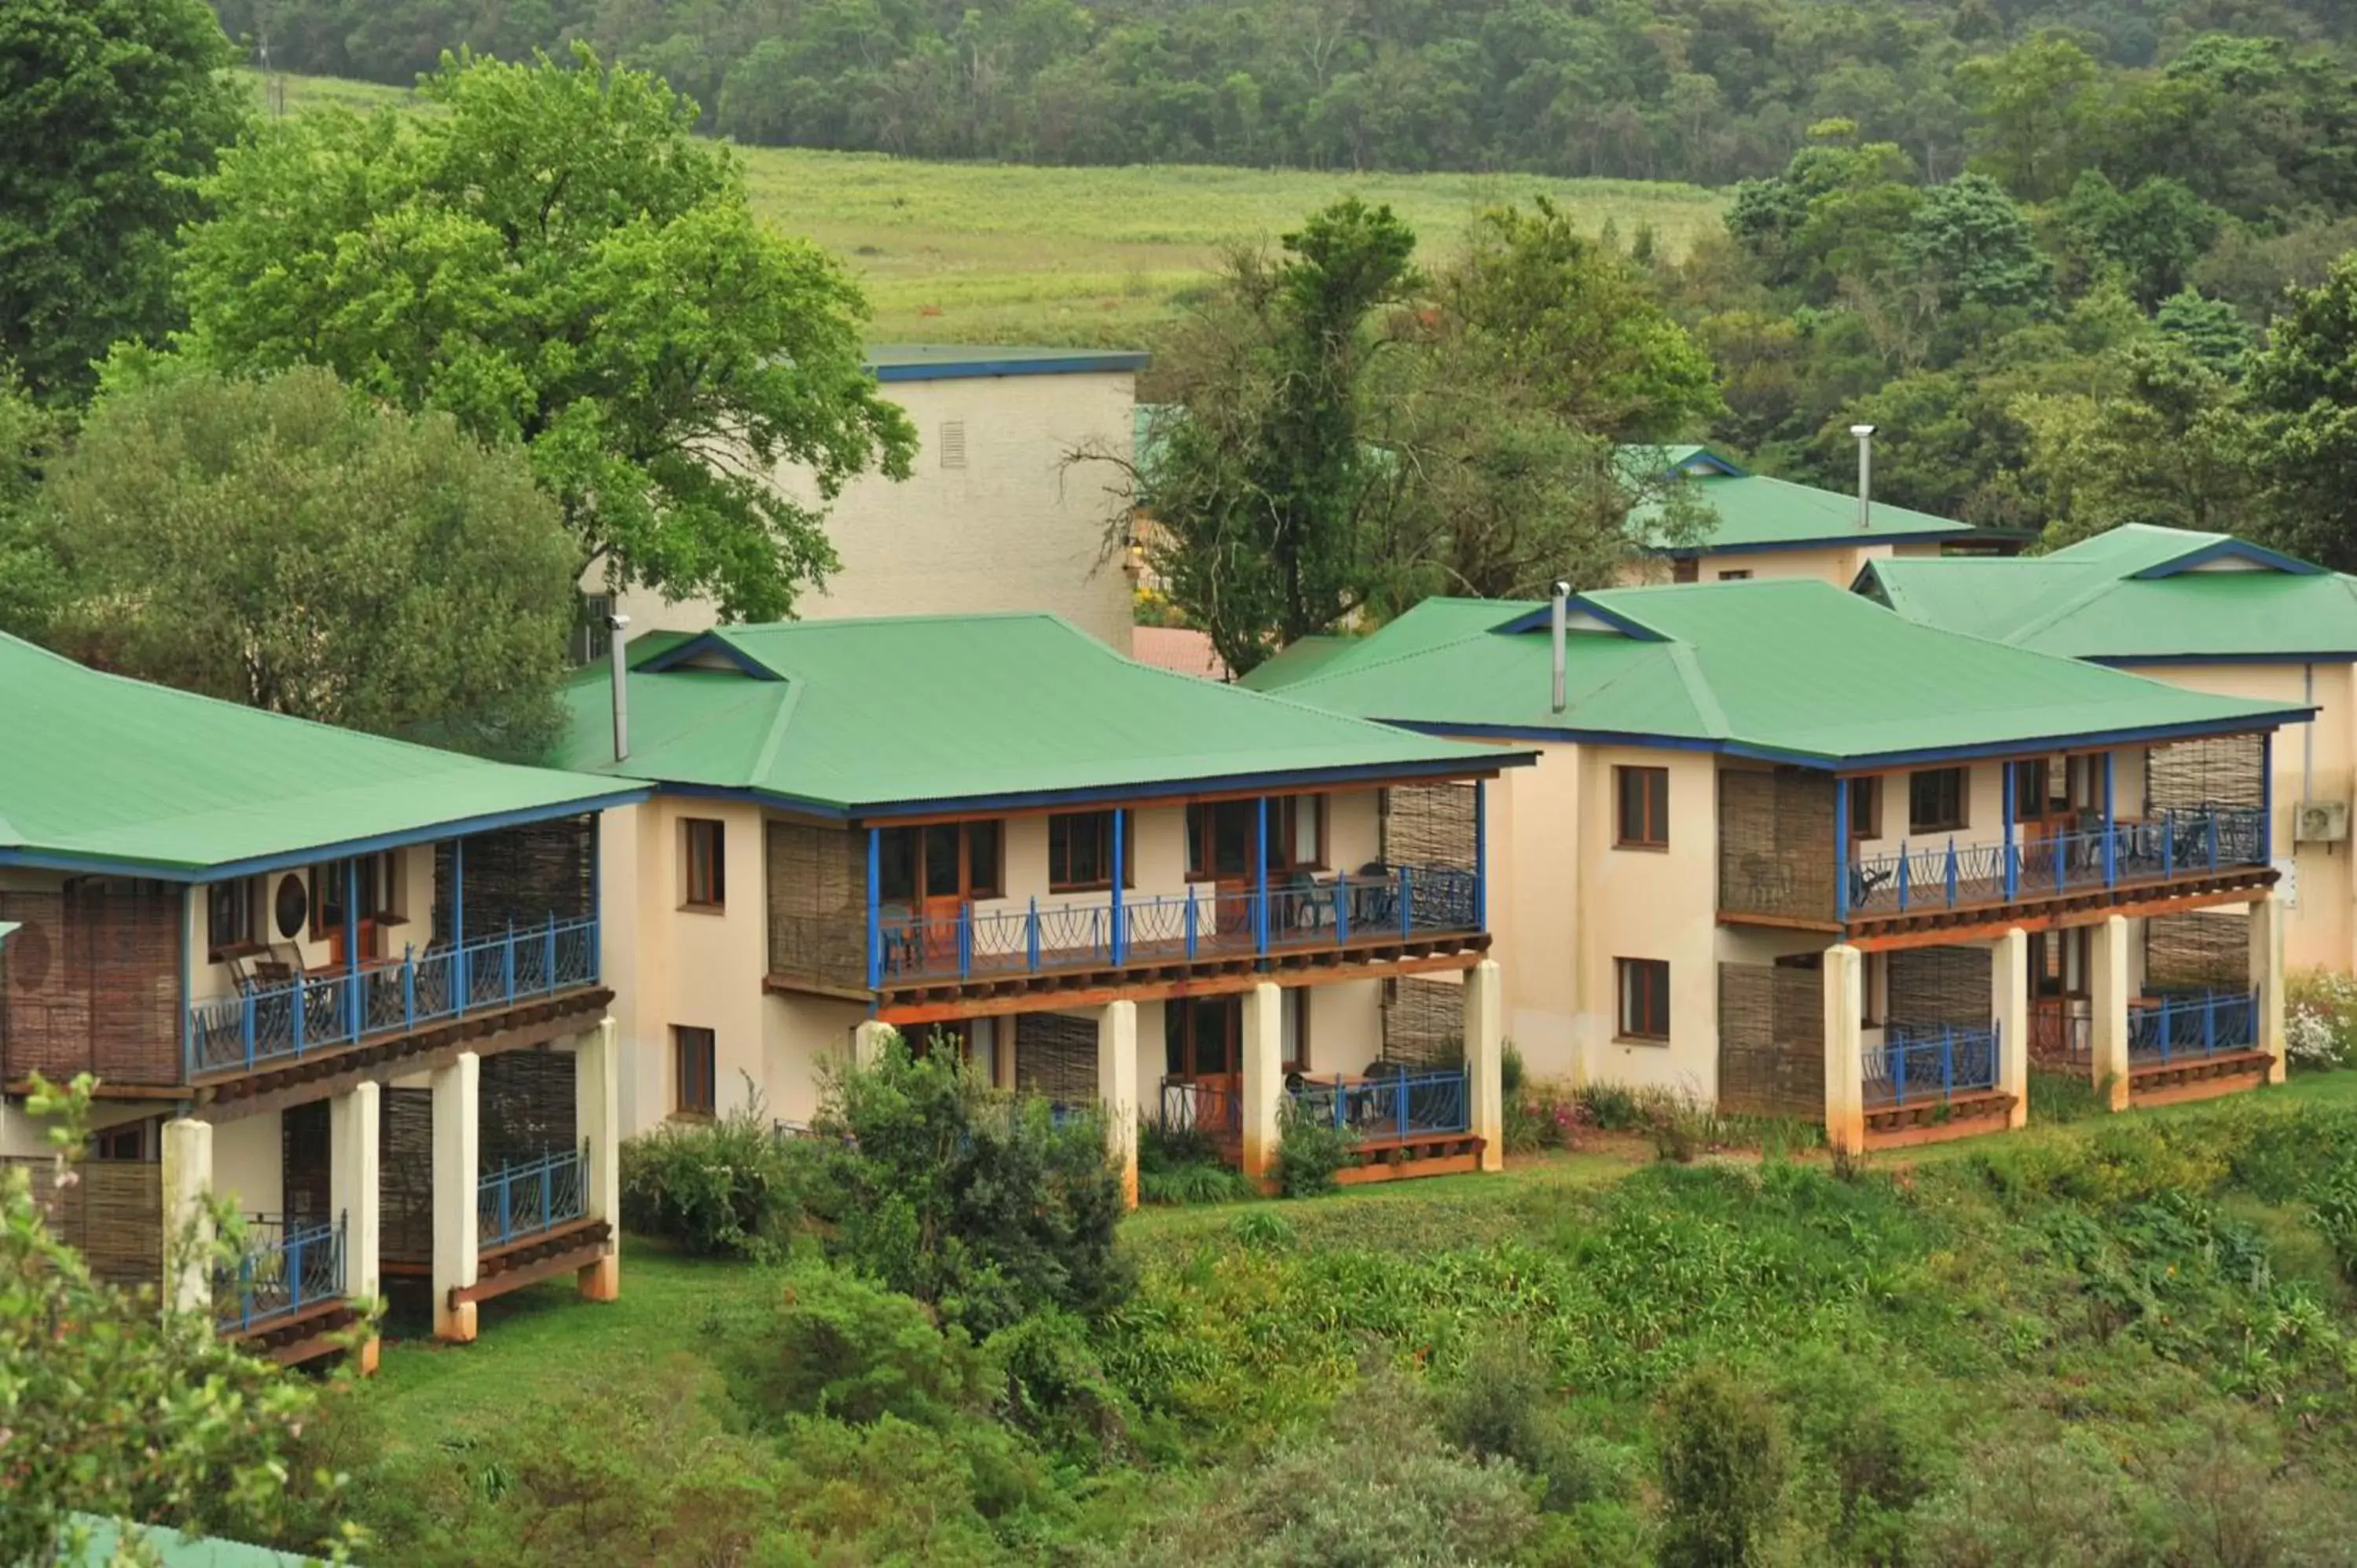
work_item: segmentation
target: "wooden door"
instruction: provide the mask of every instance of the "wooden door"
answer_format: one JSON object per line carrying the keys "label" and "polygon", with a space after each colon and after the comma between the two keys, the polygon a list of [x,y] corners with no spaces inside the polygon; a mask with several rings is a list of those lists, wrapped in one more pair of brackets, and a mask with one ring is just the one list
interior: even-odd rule
{"label": "wooden door", "polygon": [[1246,935],[1252,929],[1253,895],[1257,887],[1259,801],[1245,800],[1196,805],[1190,812],[1190,865],[1196,878],[1211,882],[1214,903],[1213,919],[1203,924],[1223,935]]}
{"label": "wooden door", "polygon": [[1217,997],[1174,997],[1165,1004],[1166,1083],[1185,1086],[1196,1127],[1221,1144],[1232,1140],[1240,1125],[1242,998],[1233,996]]}
{"label": "wooden door", "polygon": [[931,824],[919,830],[917,877],[918,911],[928,959],[952,961],[956,958],[960,918],[970,904],[970,881],[960,825],[955,823]]}

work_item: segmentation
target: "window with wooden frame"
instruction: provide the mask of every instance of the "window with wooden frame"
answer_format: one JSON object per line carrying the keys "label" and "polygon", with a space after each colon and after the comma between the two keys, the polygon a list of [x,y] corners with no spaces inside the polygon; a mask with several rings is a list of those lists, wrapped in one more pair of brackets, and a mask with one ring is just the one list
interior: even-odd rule
{"label": "window with wooden frame", "polygon": [[[349,865],[358,876],[356,919],[371,927],[399,924],[400,852],[396,850],[355,857]],[[339,936],[346,925],[346,887],[348,863],[339,859],[309,868],[310,936],[316,941]]]}
{"label": "window with wooden frame", "polygon": [[1669,773],[1665,768],[1638,767],[1614,768],[1617,804],[1616,847],[1657,850],[1669,847]]}
{"label": "window with wooden frame", "polygon": [[1327,863],[1325,797],[1313,794],[1272,798],[1269,802],[1269,817],[1272,838],[1268,859],[1272,871],[1322,870]]}
{"label": "window with wooden frame", "polygon": [[1670,1037],[1670,965],[1667,961],[1623,958],[1615,960],[1618,974],[1620,1038],[1664,1042]]}
{"label": "window with wooden frame", "polygon": [[683,907],[693,910],[719,911],[726,908],[726,823],[718,820],[690,818],[683,820]]}
{"label": "window with wooden frame", "polygon": [[157,1118],[143,1118],[106,1128],[91,1134],[88,1144],[89,1158],[95,1162],[122,1163],[152,1163],[160,1158]]}
{"label": "window with wooden frame", "polygon": [[682,1115],[710,1116],[716,1113],[716,1032],[708,1028],[674,1026],[672,1030],[674,1064],[674,1111]]}
{"label": "window with wooden frame", "polygon": [[1843,785],[1847,794],[1846,809],[1848,834],[1852,841],[1878,839],[1881,836],[1879,816],[1881,799],[1880,779],[1873,776],[1848,779]]}
{"label": "window with wooden frame", "polygon": [[878,843],[878,896],[881,901],[906,906],[918,901],[958,900],[970,901],[1003,897],[1003,822],[996,818],[962,822],[945,822],[883,830]]}
{"label": "window with wooden frame", "polygon": [[1966,827],[1967,773],[1962,767],[1913,771],[1909,779],[1909,827],[1911,833],[1959,831]]}
{"label": "window with wooden frame", "polygon": [[1676,558],[1673,564],[1673,582],[1678,584],[1691,584],[1699,581],[1699,561],[1691,557]]}
{"label": "window with wooden frame", "polygon": [[252,952],[260,947],[254,879],[239,878],[210,885],[207,893],[209,960],[216,962]]}
{"label": "window with wooden frame", "polygon": [[[1189,880],[1247,881],[1256,874],[1260,801],[1248,800],[1195,803],[1187,809]],[[1269,798],[1266,802],[1268,832],[1267,867],[1272,874],[1324,869],[1328,863],[1326,797],[1319,793]]]}
{"label": "window with wooden frame", "polygon": [[1716,575],[1718,581],[1741,581],[1752,579],[1753,572],[1748,568],[1738,570],[1721,570]]}
{"label": "window with wooden frame", "polygon": [[[1081,892],[1110,889],[1114,852],[1114,811],[1102,811],[1052,814],[1049,819],[1049,878],[1051,892]],[[1125,838],[1123,849],[1123,878],[1125,886],[1135,886],[1135,845]],[[1134,830],[1135,822],[1125,824],[1125,830]]]}

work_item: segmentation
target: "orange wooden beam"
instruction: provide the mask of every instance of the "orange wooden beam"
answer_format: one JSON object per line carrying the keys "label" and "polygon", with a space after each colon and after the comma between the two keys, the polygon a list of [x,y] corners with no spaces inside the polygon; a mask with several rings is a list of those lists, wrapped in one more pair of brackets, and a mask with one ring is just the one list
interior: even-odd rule
{"label": "orange wooden beam", "polygon": [[1141,1001],[1242,993],[1266,981],[1289,988],[1446,971],[1469,971],[1482,959],[1480,951],[1466,951],[1416,959],[1345,966],[1246,972],[1063,990],[1051,989],[931,1002],[885,1005],[877,1010],[877,1020],[896,1026],[952,1021],[956,1019],[1099,1006],[1116,1001]]}

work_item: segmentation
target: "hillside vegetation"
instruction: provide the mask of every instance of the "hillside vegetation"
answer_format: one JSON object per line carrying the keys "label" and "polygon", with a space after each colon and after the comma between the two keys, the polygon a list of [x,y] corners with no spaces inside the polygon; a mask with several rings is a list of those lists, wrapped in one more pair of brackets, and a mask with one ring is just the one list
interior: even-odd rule
{"label": "hillside vegetation", "polygon": [[[1932,180],[1952,177],[1982,145],[2007,96],[1961,67],[2052,27],[2077,38],[2128,95],[2152,101],[2115,118],[2120,144],[2179,166],[2215,157],[2213,117],[2274,119],[2255,81],[2213,104],[2177,67],[2204,33],[2284,40],[2322,52],[2346,47],[2352,15],[2335,0],[1426,0],[1378,6],[1340,0],[718,0],[686,6],[643,0],[214,0],[227,30],[281,68],[405,84],[460,45],[511,59],[579,39],[662,74],[701,103],[713,128],[748,142],[1060,164],[1191,162],[1353,169],[1495,169],[1720,183],[1779,170],[1813,122],[1839,116],[1905,148]],[[2287,128],[2311,145],[2330,145],[2340,110]],[[2062,82],[2046,81],[2026,107],[2050,117]]]}
{"label": "hillside vegetation", "polygon": [[1503,1178],[1451,1178],[1311,1201],[1144,1213],[1122,1228],[1137,1293],[1092,1327],[1050,1317],[969,1340],[931,1327],[913,1305],[803,1258],[780,1267],[691,1261],[635,1242],[618,1307],[587,1313],[548,1286],[488,1310],[483,1342],[461,1353],[393,1346],[382,1378],[335,1412],[322,1452],[371,1456],[352,1492],[389,1561],[566,1563],[569,1552],[654,1563],[1852,1564],[2274,1568],[2349,1563],[2357,1495],[2351,1186],[2357,1178],[2357,1079],[2335,1075],[2251,1100],[2029,1133],[1846,1176],[1818,1162],[1648,1163],[1625,1141],[1518,1165]]}
{"label": "hillside vegetation", "polygon": [[[875,310],[877,341],[1030,342],[1137,347],[1203,288],[1225,245],[1265,240],[1297,226],[1306,212],[1348,195],[1391,205],[1438,253],[1449,251],[1480,208],[1547,194],[1587,227],[1652,232],[1664,252],[1682,255],[1698,235],[1717,229],[1724,199],[1694,187],[1614,180],[1560,180],[1531,176],[1348,174],[1179,165],[1091,168],[966,164],[799,148],[749,146],[743,149],[750,197],[759,216],[843,257],[861,279]],[[266,109],[292,113],[322,106],[361,111],[416,102],[413,94],[371,82],[280,75],[255,79]]]}

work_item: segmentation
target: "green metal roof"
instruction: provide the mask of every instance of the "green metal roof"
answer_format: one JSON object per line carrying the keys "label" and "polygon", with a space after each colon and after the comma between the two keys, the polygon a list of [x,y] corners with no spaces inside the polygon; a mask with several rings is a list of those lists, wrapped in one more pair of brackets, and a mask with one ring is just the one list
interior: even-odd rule
{"label": "green metal roof", "polygon": [[1861,592],[1914,621],[2067,657],[2107,661],[2357,658],[2357,578],[2329,573],[2216,533],[2129,524],[2046,556],[2007,560],[1968,559],[1885,560],[1870,563],[1857,585]]}
{"label": "green metal roof", "polygon": [[[1822,489],[1761,475],[1717,473],[1687,467],[1684,480],[1714,515],[1697,541],[1663,548],[1665,553],[1679,555],[1975,534],[1977,531],[1970,524],[1876,501],[1870,508],[1868,529],[1858,529],[1856,495]],[[1646,503],[1631,515],[1641,527],[1661,515],[1661,503]]]}
{"label": "green metal roof", "polygon": [[[86,1530],[86,1544],[81,1555],[62,1560],[101,1568],[127,1556],[125,1536],[144,1548],[164,1568],[305,1568],[318,1559],[221,1538],[194,1536],[163,1526],[127,1525],[91,1514],[77,1512],[67,1529]],[[68,1547],[67,1530],[60,1530],[60,1552]]]}
{"label": "green metal roof", "polygon": [[1112,350],[1028,346],[903,344],[870,346],[866,352],[868,367],[881,381],[943,380],[976,377],[1135,371],[1146,368],[1150,356],[1140,350]]}
{"label": "green metal roof", "polygon": [[1309,776],[1487,772],[1526,757],[1403,732],[1131,661],[1060,618],[1043,614],[974,615],[838,620],[719,628],[633,669],[629,693],[630,759],[611,760],[609,672],[587,669],[566,689],[573,719],[555,761],[564,766],[672,785],[740,792],[830,812],[1173,790],[1223,781]]}
{"label": "green metal roof", "polygon": [[0,944],[4,944],[8,937],[20,928],[19,923],[0,920]]}
{"label": "green metal roof", "polygon": [[494,763],[385,738],[357,734],[93,671],[15,638],[0,636],[0,729],[16,739],[0,749],[0,863],[83,866],[189,881],[221,868],[259,869],[283,856],[361,850],[441,836],[455,825],[474,829],[563,815],[630,795],[614,781]]}
{"label": "green metal roof", "polygon": [[1343,713],[1443,731],[1702,747],[1817,765],[1862,765],[2130,736],[2224,732],[2300,721],[2308,711],[2194,693],[2133,675],[1921,626],[1816,579],[1771,579],[1595,592],[1573,600],[1566,713],[1551,713],[1551,650],[1544,602],[1433,599],[1297,679],[1271,682],[1288,697]]}

